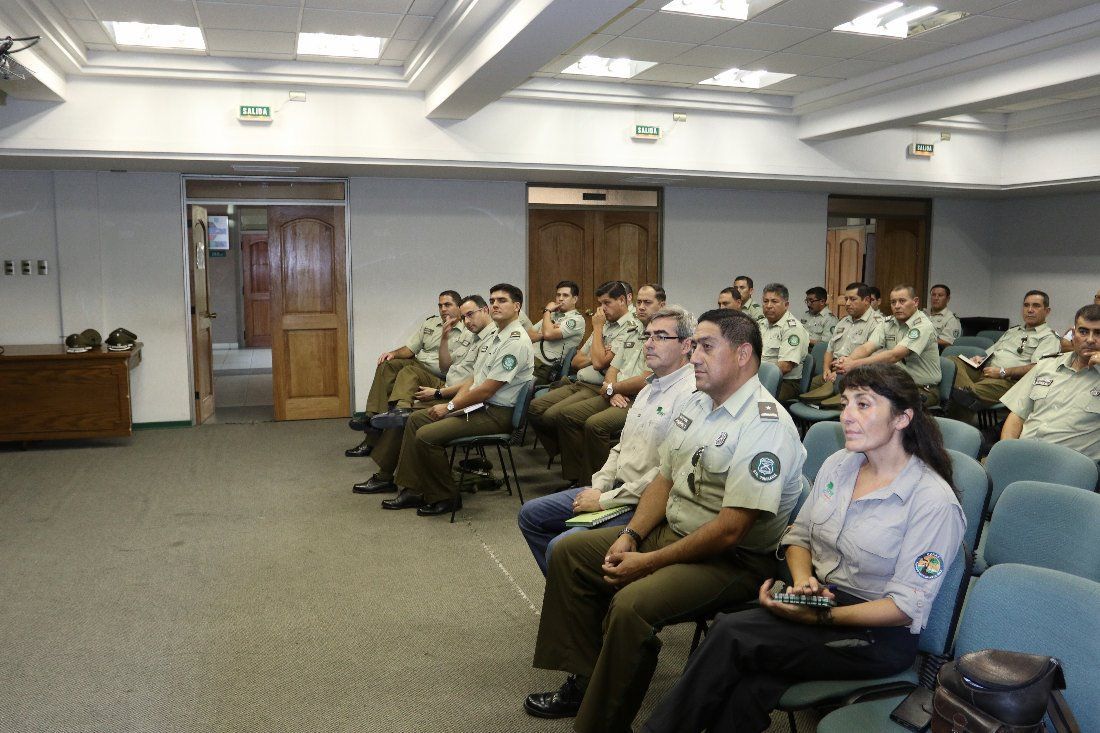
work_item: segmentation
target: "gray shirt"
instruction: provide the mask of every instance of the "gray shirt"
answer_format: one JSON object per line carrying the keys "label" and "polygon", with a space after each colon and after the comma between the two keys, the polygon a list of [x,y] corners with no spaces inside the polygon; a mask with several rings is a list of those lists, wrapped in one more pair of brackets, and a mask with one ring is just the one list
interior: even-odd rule
{"label": "gray shirt", "polygon": [[1010,328],[986,353],[992,355],[989,365],[1006,369],[1036,363],[1043,357],[1060,352],[1060,339],[1048,324],[1044,323],[1032,328],[1020,325]]}
{"label": "gray shirt", "polygon": [[946,307],[938,313],[934,313],[929,309],[926,314],[932,322],[937,332],[937,338],[950,344],[961,335],[961,323],[956,315]]}
{"label": "gray shirt", "polygon": [[787,312],[773,324],[766,321],[762,331],[763,349],[762,360],[778,365],[780,361],[792,361],[795,365],[782,379],[796,381],[802,377],[802,362],[809,350],[809,336],[805,328],[799,320]]}
{"label": "gray shirt", "polygon": [[[617,321],[613,322],[608,321],[604,324],[602,336],[606,348],[617,355],[622,350],[623,344],[626,340],[638,340],[642,331],[640,323],[635,316],[628,312]],[[589,365],[580,370],[577,375],[578,380],[586,383],[599,385],[603,383],[603,373]],[[581,348],[582,353],[589,354],[593,343],[593,336],[590,337]]]}
{"label": "gray shirt", "polygon": [[866,601],[890,598],[911,620],[910,631],[918,635],[926,624],[932,603],[941,585],[943,572],[956,557],[966,524],[962,510],[948,483],[915,455],[892,483],[853,501],[852,497],[858,472],[866,462],[864,454],[841,450],[826,460],[818,474],[814,488],[782,543],[805,548],[810,552],[816,578]]}
{"label": "gray shirt", "polygon": [[533,347],[528,334],[522,322],[517,318],[501,330],[496,331],[480,351],[475,365],[472,386],[476,387],[488,379],[505,382],[488,400],[489,404],[507,407],[513,407],[523,384],[533,378]]}
{"label": "gray shirt", "polygon": [[1042,360],[1000,399],[1003,404],[1025,422],[1020,438],[1040,440],[1065,445],[1100,463],[1100,366],[1093,366],[1077,371],[1072,366],[1076,354],[1070,353]]}
{"label": "gray shirt", "polygon": [[834,328],[827,350],[836,358],[847,356],[859,346],[866,342],[870,337],[877,323],[872,309],[867,309],[859,319],[853,319],[850,315],[840,320]]}
{"label": "gray shirt", "polygon": [[704,392],[695,392],[674,420],[668,436],[660,448],[660,472],[673,483],[665,511],[668,524],[678,535],[685,536],[717,517],[722,507],[757,510],[759,515],[739,545],[743,550],[759,553],[773,552],[801,493],[801,470],[807,454],[791,418],[754,375],[723,403],[716,405]]}
{"label": "gray shirt", "polygon": [[[482,337],[488,337],[496,332],[495,325],[488,325],[479,334],[467,329],[458,345],[461,349],[461,356],[457,357],[452,353],[452,363],[450,369],[446,372],[445,386],[450,387],[458,385],[473,374],[475,364],[480,351]],[[449,340],[449,349],[453,349],[457,346]]]}
{"label": "gray shirt", "polygon": [[659,448],[672,425],[672,421],[695,390],[694,368],[690,363],[685,366],[663,377],[651,376],[629,408],[620,441],[613,447],[603,467],[592,476],[591,486],[601,491],[600,504],[605,509],[617,506],[636,505],[643,491],[659,472]]}
{"label": "gray shirt", "polygon": [[816,341],[829,341],[834,329],[838,322],[838,319],[827,306],[815,315],[809,311],[801,318],[801,322],[806,329],[811,340]]}
{"label": "gray shirt", "polygon": [[939,385],[942,377],[939,353],[934,326],[923,312],[917,310],[906,322],[902,323],[892,316],[887,318],[873,332],[868,342],[874,342],[878,349],[892,349],[899,345],[905,346],[909,351],[908,355],[898,364],[908,372],[919,386]]}

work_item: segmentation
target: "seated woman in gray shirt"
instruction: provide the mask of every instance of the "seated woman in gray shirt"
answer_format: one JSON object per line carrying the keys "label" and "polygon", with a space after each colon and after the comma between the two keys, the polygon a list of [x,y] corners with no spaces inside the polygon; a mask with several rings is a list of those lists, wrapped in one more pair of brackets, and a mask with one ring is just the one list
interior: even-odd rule
{"label": "seated woman in gray shirt", "polygon": [[769,592],[771,579],[760,588],[758,609],[719,616],[682,675],[641,729],[649,733],[716,731],[765,731],[770,725],[769,714],[787,687],[800,680],[870,678],[897,673],[914,663],[918,639],[949,563],[955,559],[966,523],[952,486],[952,469],[936,422],[924,412],[916,383],[900,366],[876,364],[854,368],[845,378],[842,419],[846,447],[827,459],[803,508],[782,542],[793,581],[788,593],[826,596],[838,603],[831,609],[776,602]]}

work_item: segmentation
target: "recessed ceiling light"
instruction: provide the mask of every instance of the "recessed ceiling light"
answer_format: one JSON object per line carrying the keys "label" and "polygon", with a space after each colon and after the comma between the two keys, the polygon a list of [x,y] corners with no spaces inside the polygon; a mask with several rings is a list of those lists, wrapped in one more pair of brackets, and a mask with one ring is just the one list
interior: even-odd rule
{"label": "recessed ceiling light", "polygon": [[205,45],[201,31],[198,27],[171,25],[150,24],[138,22],[114,21],[105,21],[104,25],[117,45],[153,48],[205,50]]}
{"label": "recessed ceiling light", "polygon": [[760,89],[793,77],[794,74],[771,72],[764,70],[743,70],[735,68],[720,73],[713,77],[700,82],[700,84],[739,88]]}
{"label": "recessed ceiling light", "polygon": [[662,11],[741,20],[747,20],[749,12],[749,0],[674,0],[661,8]]}
{"label": "recessed ceiling light", "polygon": [[299,33],[297,49],[297,54],[302,55],[376,59],[380,57],[386,39],[376,37],[344,35],[320,33]]}
{"label": "recessed ceiling light", "polygon": [[560,73],[628,79],[656,65],[657,62],[640,61],[627,58],[608,58],[592,55],[587,55],[565,69]]}
{"label": "recessed ceiling light", "polygon": [[835,26],[834,31],[905,39],[910,35],[910,27],[919,20],[938,12],[938,7],[930,5],[906,5],[900,1],[891,2],[841,25]]}

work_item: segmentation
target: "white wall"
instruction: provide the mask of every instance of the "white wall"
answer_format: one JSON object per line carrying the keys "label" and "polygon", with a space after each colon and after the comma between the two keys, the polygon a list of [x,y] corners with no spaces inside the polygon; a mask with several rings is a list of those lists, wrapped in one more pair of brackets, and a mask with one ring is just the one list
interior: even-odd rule
{"label": "white wall", "polygon": [[775,280],[785,284],[791,292],[791,311],[800,316],[804,311],[804,291],[810,287],[824,284],[825,268],[826,195],[717,189],[668,188],[665,193],[665,213],[663,259],[663,283],[671,301],[685,306],[697,315],[715,306],[718,291],[731,285],[735,275],[746,274],[753,278],[755,287],[754,300],[760,301],[764,285]]}
{"label": "white wall", "polygon": [[[984,316],[999,315],[992,312],[993,248],[997,223],[995,203],[989,200],[938,198],[934,200],[928,287],[938,283],[945,283],[952,291],[950,307],[958,316]],[[922,306],[927,306],[927,293],[922,293]]]}
{"label": "white wall", "polygon": [[526,188],[522,183],[407,179],[353,178],[349,185],[350,223],[349,232],[353,333],[354,397],[359,410],[366,397],[379,353],[404,344],[412,328],[427,316],[436,312],[437,295],[443,289],[455,289],[464,295],[478,292],[487,298],[490,285],[505,281],[526,289]]}
{"label": "white wall", "polygon": [[133,422],[180,421],[190,418],[190,387],[187,364],[187,321],[184,311],[183,244],[178,174],[144,174],[7,172],[0,180],[0,216],[4,217],[0,242],[1,257],[47,257],[51,263],[51,276],[17,276],[0,280],[0,343],[58,343],[66,334],[94,327],[105,337],[115,328],[124,327],[136,333],[144,344],[142,363],[131,374]]}
{"label": "white wall", "polygon": [[1050,323],[1061,331],[1070,327],[1074,312],[1083,305],[1089,304],[1100,285],[1100,194],[1090,193],[998,201],[996,205],[997,237],[994,249],[994,286],[991,298],[993,309],[1017,322],[1023,295],[1029,289],[1045,290],[1050,296],[1052,308]]}

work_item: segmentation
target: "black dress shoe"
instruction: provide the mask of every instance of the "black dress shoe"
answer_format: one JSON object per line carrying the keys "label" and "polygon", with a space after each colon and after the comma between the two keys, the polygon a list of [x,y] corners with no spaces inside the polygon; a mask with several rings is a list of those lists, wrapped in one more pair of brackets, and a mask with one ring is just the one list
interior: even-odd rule
{"label": "black dress shoe", "polygon": [[979,412],[987,407],[972,391],[960,388],[953,388],[951,392],[951,401],[973,412]]}
{"label": "black dress shoe", "polygon": [[370,427],[379,430],[394,429],[403,427],[414,410],[410,408],[399,408],[395,407],[388,411],[374,416],[370,420]]}
{"label": "black dress shoe", "polygon": [[373,444],[368,444],[368,442],[365,438],[360,444],[353,448],[345,450],[345,457],[366,457],[370,455],[373,448]]}
{"label": "black dress shoe", "polygon": [[397,487],[391,479],[380,478],[378,474],[374,474],[366,482],[358,483],[353,486],[353,492],[359,494],[372,494],[396,491]]}
{"label": "black dress shoe", "polygon": [[426,504],[423,498],[407,489],[401,489],[397,496],[391,499],[386,499],[381,502],[382,508],[392,510],[423,507]]}
{"label": "black dress shoe", "polygon": [[583,698],[583,691],[579,686],[575,675],[569,675],[564,683],[558,690],[540,693],[533,693],[527,696],[524,702],[524,709],[528,714],[536,717],[552,719],[557,718],[576,717]]}
{"label": "black dress shoe", "polygon": [[478,457],[463,459],[458,462],[457,467],[460,472],[485,477],[490,477],[492,473],[493,464],[484,458]]}
{"label": "black dress shoe", "polygon": [[359,414],[349,419],[348,425],[350,429],[359,432],[363,431],[368,422],[368,418],[363,414]]}
{"label": "black dress shoe", "polygon": [[436,516],[450,513],[457,509],[461,509],[462,505],[461,498],[451,500],[451,499],[434,502],[417,508],[417,516]]}

